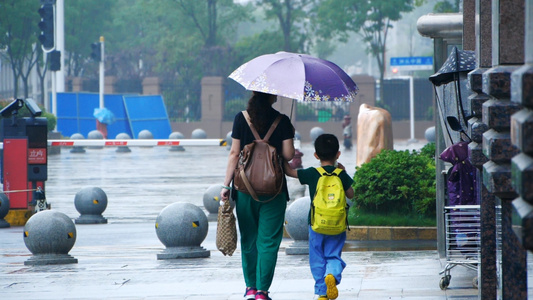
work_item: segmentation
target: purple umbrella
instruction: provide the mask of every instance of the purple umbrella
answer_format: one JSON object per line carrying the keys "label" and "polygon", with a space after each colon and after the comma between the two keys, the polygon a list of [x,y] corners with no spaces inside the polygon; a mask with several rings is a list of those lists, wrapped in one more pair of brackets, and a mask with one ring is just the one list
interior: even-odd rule
{"label": "purple umbrella", "polygon": [[259,56],[242,65],[228,76],[249,90],[258,91],[304,101],[336,101],[353,102],[358,90],[356,84],[342,69],[332,62],[314,57],[309,55],[285,52]]}

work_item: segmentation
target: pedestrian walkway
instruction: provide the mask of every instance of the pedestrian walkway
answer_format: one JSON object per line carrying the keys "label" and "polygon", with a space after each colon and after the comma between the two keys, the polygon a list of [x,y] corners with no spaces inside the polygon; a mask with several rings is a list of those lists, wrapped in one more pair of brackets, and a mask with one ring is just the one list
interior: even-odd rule
{"label": "pedestrian walkway", "polygon": [[[231,257],[224,257],[215,247],[216,222],[209,222],[209,232],[202,246],[211,252],[210,258],[167,260],[157,260],[157,255],[165,249],[155,233],[155,219],[163,208],[175,202],[188,202],[203,208],[202,196],[207,188],[223,181],[228,151],[223,147],[208,148],[192,147],[183,152],[171,152],[164,147],[151,148],[132,148],[132,153],[116,153],[114,148],[88,149],[86,153],[70,153],[68,149],[62,149],[61,154],[49,156],[46,196],[53,209],[64,213],[72,219],[80,217],[74,206],[74,196],[85,186],[101,187],[108,196],[108,206],[102,215],[109,220],[108,224],[88,225],[76,225],[77,240],[69,254],[78,260],[78,264],[38,266],[25,266],[24,262],[32,256],[24,244],[22,227],[0,229],[0,300],[37,299],[129,299],[226,300],[241,299],[245,288],[240,263],[239,250]],[[419,245],[403,242],[383,244],[349,241],[343,256],[347,264],[339,290],[339,300],[368,299],[477,299],[477,290],[471,286],[476,272],[460,267],[453,269],[450,287],[445,292],[439,289],[440,272],[445,267],[445,260],[440,259],[436,250],[427,250],[427,244]],[[271,291],[273,300],[298,300],[313,299],[313,281],[309,269],[307,256],[286,255],[285,250],[292,243],[292,239],[284,238]],[[355,151],[343,151],[342,160],[348,170],[355,170]],[[306,167],[315,164],[311,145],[303,145],[303,162]],[[419,148],[420,144],[400,144],[400,149]]]}
{"label": "pedestrian walkway", "polygon": [[[32,256],[23,243],[23,227],[1,229],[0,260],[0,300],[28,299],[171,299],[194,300],[228,300],[241,299],[245,287],[240,266],[240,251],[236,252],[232,257],[226,257],[216,250],[215,241],[216,223],[210,222],[208,235],[202,246],[211,252],[210,258],[192,259],[157,260],[157,254],[166,249],[157,238],[153,223],[116,223],[93,225],[77,225],[77,239],[74,247],[69,254],[78,260],[78,264],[38,266],[25,266],[24,262]],[[351,251],[342,253],[347,263],[342,282],[339,286],[339,300],[358,299],[477,299],[477,290],[472,287],[472,278],[477,274],[465,268],[457,268],[452,271],[452,279],[449,289],[445,291],[440,290],[438,273],[444,266],[436,251]],[[308,255],[286,255],[283,249],[293,242],[289,239],[284,239],[279,255],[278,265],[271,289],[271,297],[276,300],[288,300],[313,299],[313,282],[308,265]]]}

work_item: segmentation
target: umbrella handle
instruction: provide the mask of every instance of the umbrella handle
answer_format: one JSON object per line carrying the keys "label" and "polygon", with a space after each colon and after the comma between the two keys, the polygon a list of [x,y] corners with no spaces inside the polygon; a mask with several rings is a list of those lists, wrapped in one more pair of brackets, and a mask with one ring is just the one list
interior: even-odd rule
{"label": "umbrella handle", "polygon": [[292,123],[292,116],[294,107],[296,100],[294,99],[292,99],[291,110],[289,118],[290,118],[290,119]]}

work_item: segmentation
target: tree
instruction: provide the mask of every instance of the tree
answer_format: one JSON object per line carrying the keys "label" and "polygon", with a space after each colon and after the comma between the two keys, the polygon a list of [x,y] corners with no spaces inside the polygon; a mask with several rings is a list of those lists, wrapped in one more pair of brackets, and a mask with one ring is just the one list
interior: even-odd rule
{"label": "tree", "polygon": [[17,98],[19,94],[18,80],[22,80],[24,92],[24,97],[28,98],[29,90],[28,81],[31,71],[41,56],[38,52],[42,51],[37,40],[38,24],[39,17],[38,13],[39,3],[32,1],[5,0],[0,3],[0,47],[4,49],[0,54],[7,59],[11,66],[14,80],[14,90],[13,97]]}
{"label": "tree", "polygon": [[380,80],[383,81],[385,69],[385,61],[386,45],[388,30],[393,27],[392,22],[400,20],[403,13],[411,12],[417,6],[422,4],[423,0],[376,0],[372,1],[366,0],[326,0],[321,2],[317,10],[318,26],[318,33],[322,36],[328,38],[337,38],[342,42],[346,42],[350,31],[361,35],[363,39],[367,44],[366,48],[368,53],[371,53],[376,59],[380,72]]}
{"label": "tree", "polygon": [[199,61],[203,63],[204,75],[224,75],[229,72],[232,60],[233,52],[228,42],[235,34],[238,23],[249,19],[249,15],[250,6],[244,6],[236,4],[231,0],[208,0],[202,1],[174,0],[183,17],[182,25],[186,25],[193,29],[196,36],[200,37],[203,43],[198,56]]}
{"label": "tree", "polygon": [[295,52],[300,51],[305,52],[305,42],[308,41],[305,34],[306,28],[306,23],[308,20],[308,16],[315,4],[315,0],[259,0],[258,5],[265,9],[266,17],[268,19],[274,19],[278,21],[283,35],[283,50],[290,52]]}
{"label": "tree", "polygon": [[113,25],[110,31],[111,42],[106,45],[106,52],[112,57],[106,64],[109,68],[108,73],[123,77],[134,77],[157,76],[163,79],[162,90],[169,114],[173,118],[187,108],[199,118],[200,83],[203,76],[227,76],[234,64],[234,54],[230,42],[234,40],[237,23],[249,19],[248,6],[234,4],[232,0],[206,0],[200,1],[178,0],[117,0],[113,12]]}
{"label": "tree", "polygon": [[85,0],[71,0],[64,1],[65,23],[65,47],[66,53],[62,55],[65,60],[65,74],[68,76],[79,76],[90,61],[88,58],[91,51],[91,43],[99,41],[100,36],[105,36],[111,29],[112,11],[116,1],[110,0],[87,1]]}
{"label": "tree", "polygon": [[452,13],[459,12],[460,0],[444,0],[436,3],[434,7],[434,11],[437,13]]}

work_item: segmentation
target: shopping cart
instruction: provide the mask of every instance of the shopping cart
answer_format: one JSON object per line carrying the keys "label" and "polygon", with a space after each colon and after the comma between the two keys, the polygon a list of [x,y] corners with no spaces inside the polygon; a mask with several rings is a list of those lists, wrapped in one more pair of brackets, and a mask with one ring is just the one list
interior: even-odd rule
{"label": "shopping cart", "polygon": [[[444,291],[449,285],[451,280],[451,269],[459,265],[477,271],[480,261],[480,205],[457,205],[455,206],[448,206],[444,208],[446,233],[446,255],[447,263],[444,269],[438,274],[443,275],[438,286]],[[478,288],[478,280],[477,276],[473,278],[473,287]]]}

